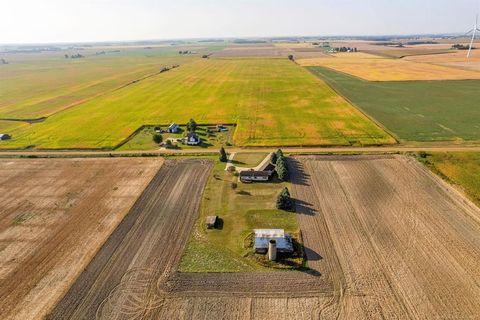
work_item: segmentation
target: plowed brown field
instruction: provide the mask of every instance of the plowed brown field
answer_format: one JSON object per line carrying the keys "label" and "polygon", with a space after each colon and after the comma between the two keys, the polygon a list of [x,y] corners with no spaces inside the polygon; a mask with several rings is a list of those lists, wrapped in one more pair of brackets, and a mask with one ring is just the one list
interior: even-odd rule
{"label": "plowed brown field", "polygon": [[124,217],[138,196],[161,166],[163,160],[137,159],[45,159],[41,160],[27,159],[8,160],[0,160],[0,319],[41,319],[52,308],[68,289],[118,224]]}
{"label": "plowed brown field", "polygon": [[309,249],[306,253],[320,258],[309,264],[333,283],[336,313],[343,318],[458,319],[472,319],[480,317],[480,308],[477,302],[480,295],[480,270],[477,265],[480,258],[480,210],[412,159],[398,156],[382,157],[355,156],[351,157],[323,157],[299,158],[291,163],[296,167],[294,177],[294,196],[300,199],[299,217],[305,244]]}
{"label": "plowed brown field", "polygon": [[480,308],[476,302],[480,296],[478,263],[480,256],[480,210],[453,189],[412,159],[399,156],[312,156],[289,159],[292,172],[293,194],[297,200],[297,210],[311,272],[238,273],[222,274],[206,273],[202,274],[176,273],[175,268],[196,217],[199,197],[208,175],[210,163],[201,161],[167,162],[105,245],[52,314],[54,319],[268,319],[426,319],[475,319],[480,317]]}

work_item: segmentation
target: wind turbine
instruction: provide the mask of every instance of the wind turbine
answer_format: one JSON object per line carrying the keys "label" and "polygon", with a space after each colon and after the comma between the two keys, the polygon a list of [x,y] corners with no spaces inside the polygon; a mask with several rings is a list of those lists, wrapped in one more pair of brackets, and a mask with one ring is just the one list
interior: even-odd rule
{"label": "wind turbine", "polygon": [[480,32],[480,30],[478,26],[478,14],[477,14],[475,23],[474,28],[466,33],[466,35],[472,33],[472,38],[470,43],[469,48],[467,55],[467,59],[470,57],[471,53],[471,52],[476,35],[477,32]]}

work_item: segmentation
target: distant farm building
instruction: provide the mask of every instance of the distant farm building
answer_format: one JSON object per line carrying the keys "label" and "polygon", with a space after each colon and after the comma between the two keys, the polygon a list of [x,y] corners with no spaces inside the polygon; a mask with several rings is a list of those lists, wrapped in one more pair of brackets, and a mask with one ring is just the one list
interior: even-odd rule
{"label": "distant farm building", "polygon": [[188,145],[199,145],[201,142],[201,138],[195,133],[189,133],[185,139],[185,143]]}
{"label": "distant farm building", "polygon": [[254,247],[256,253],[266,254],[268,250],[270,241],[275,240],[277,252],[284,253],[291,253],[294,251],[292,237],[288,234],[285,233],[283,229],[254,229],[255,236]]}
{"label": "distant farm building", "polygon": [[224,132],[228,131],[228,127],[227,127],[223,125],[217,125],[216,127],[219,132]]}
{"label": "distant farm building", "polygon": [[11,136],[8,134],[0,134],[0,140],[7,140],[11,139]]}
{"label": "distant farm building", "polygon": [[241,171],[239,175],[240,179],[240,181],[245,183],[259,181],[267,181],[269,180],[271,175],[269,172],[265,171],[245,170],[247,171]]}
{"label": "distant farm building", "polygon": [[215,228],[217,221],[217,216],[207,216],[206,219],[206,225],[208,229],[212,229]]}
{"label": "distant farm building", "polygon": [[174,123],[173,123],[168,127],[167,131],[170,133],[178,133],[180,130],[180,126],[178,124]]}

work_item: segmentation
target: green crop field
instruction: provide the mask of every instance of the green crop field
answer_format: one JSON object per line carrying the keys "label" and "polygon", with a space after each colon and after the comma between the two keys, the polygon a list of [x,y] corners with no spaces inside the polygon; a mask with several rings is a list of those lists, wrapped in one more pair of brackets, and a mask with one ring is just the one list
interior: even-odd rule
{"label": "green crop field", "polygon": [[434,153],[428,154],[426,158],[419,158],[420,161],[424,163],[434,171],[448,181],[456,185],[460,186],[471,199],[478,204],[480,204],[480,153],[470,152],[436,152]]}
{"label": "green crop field", "polygon": [[480,140],[480,81],[474,80],[440,81],[377,82],[366,81],[328,69],[319,67],[310,67],[310,71],[331,85],[334,89],[372,117],[378,121],[402,140],[415,141],[476,140]]}
{"label": "green crop field", "polygon": [[306,70],[285,59],[204,59],[198,58],[175,69],[146,79],[50,116],[43,122],[21,127],[11,132],[13,140],[0,144],[0,148],[21,148],[32,145],[38,148],[113,148],[121,142],[142,125],[168,124],[173,121],[185,124],[192,117],[199,123],[237,123],[234,140],[237,145],[250,146],[305,145],[362,145],[395,143],[394,139],[348,103],[323,82]]}
{"label": "green crop field", "polygon": [[[178,55],[179,47],[159,47],[150,49],[138,48],[102,48],[75,50],[31,54],[7,54],[2,56],[8,60],[9,64],[0,66],[0,119],[34,119],[48,116],[81,102],[157,72],[163,67],[175,64],[182,64],[192,60],[196,55]],[[85,57],[80,59],[65,59],[64,54],[70,55],[80,53]],[[99,52],[107,52],[104,54],[96,54]]]}

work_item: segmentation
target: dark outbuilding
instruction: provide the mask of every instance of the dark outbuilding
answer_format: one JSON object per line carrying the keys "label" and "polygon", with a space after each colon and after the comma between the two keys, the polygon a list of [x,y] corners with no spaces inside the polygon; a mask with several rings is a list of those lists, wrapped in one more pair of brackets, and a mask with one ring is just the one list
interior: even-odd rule
{"label": "dark outbuilding", "polygon": [[206,219],[206,225],[208,229],[212,229],[215,228],[217,221],[218,216],[207,216]]}

